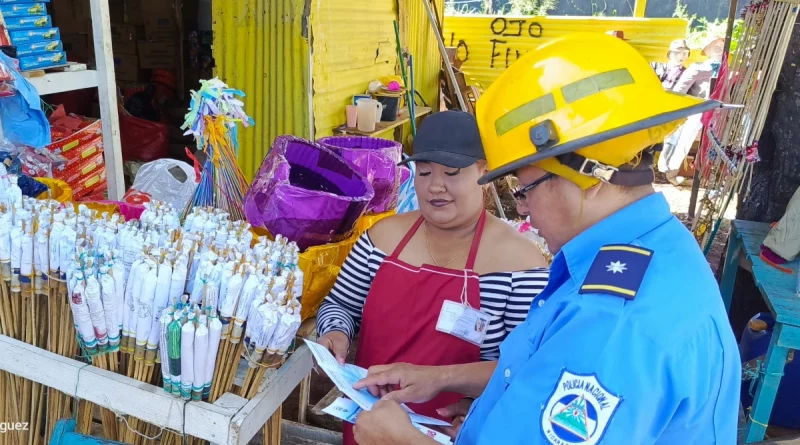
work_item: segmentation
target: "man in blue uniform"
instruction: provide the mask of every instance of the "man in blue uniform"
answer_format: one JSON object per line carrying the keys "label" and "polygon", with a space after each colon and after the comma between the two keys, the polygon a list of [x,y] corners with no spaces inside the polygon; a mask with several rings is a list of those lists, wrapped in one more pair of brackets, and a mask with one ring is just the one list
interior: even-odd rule
{"label": "man in blue uniform", "polygon": [[359,417],[354,434],[361,445],[436,443],[417,431],[397,402],[421,402],[441,391],[453,391],[477,398],[458,433],[455,445],[480,444],[582,445],[607,444],[735,444],[739,403],[740,359],[714,277],[694,238],[671,213],[665,198],[653,190],[652,156],[647,149],[676,128],[688,116],[715,108],[720,104],[665,92],[645,60],[625,42],[605,35],[575,34],[539,46],[510,67],[479,100],[477,116],[491,172],[482,180],[486,182],[513,173],[523,186],[516,192],[521,212],[527,213],[556,256],[551,267],[551,282],[533,304],[526,322],[515,329],[501,346],[500,362],[441,367],[421,367],[402,363],[376,368],[358,385],[388,398]]}

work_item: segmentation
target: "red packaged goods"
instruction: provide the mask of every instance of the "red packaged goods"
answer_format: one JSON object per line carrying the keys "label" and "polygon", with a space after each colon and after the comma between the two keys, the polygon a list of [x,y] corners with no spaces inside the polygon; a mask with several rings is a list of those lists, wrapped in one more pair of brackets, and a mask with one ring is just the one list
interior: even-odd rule
{"label": "red packaged goods", "polygon": [[85,152],[89,149],[98,149],[102,150],[102,124],[100,120],[90,119],[84,119],[77,130],[71,134],[61,134],[55,135],[51,132],[54,142],[46,146],[53,153],[61,155],[69,161],[78,155],[78,159],[84,159],[89,156]]}
{"label": "red packaged goods", "polygon": [[58,169],[53,173],[53,177],[61,180],[72,186],[77,183],[80,179],[85,178],[97,172],[104,167],[103,151],[99,151],[85,159],[65,168]]}
{"label": "red packaged goods", "polygon": [[90,175],[86,178],[81,179],[79,182],[72,186],[73,190],[73,195],[75,199],[79,199],[91,193],[95,193],[100,191],[104,191],[107,187],[107,178],[104,166],[102,169],[94,174]]}

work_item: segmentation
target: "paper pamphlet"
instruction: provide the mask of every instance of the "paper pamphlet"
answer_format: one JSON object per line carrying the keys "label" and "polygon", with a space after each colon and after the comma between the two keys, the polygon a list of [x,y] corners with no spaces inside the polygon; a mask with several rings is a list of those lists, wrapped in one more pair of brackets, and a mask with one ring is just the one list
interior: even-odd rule
{"label": "paper pamphlet", "polygon": [[[342,420],[354,424],[358,416],[363,410],[352,400],[339,397],[332,404],[322,410],[324,412]],[[447,435],[433,430],[417,423],[412,423],[419,431],[435,440],[442,445],[451,445],[451,440]]]}
{"label": "paper pamphlet", "polygon": [[[317,363],[333,382],[337,387],[341,391],[362,409],[369,410],[376,403],[381,400],[371,394],[365,389],[359,390],[354,389],[353,384],[367,376],[367,370],[350,364],[341,365],[326,348],[310,340],[305,340]],[[412,422],[420,424],[440,426],[449,426],[448,423],[437,419],[413,413],[408,407],[404,406]]]}

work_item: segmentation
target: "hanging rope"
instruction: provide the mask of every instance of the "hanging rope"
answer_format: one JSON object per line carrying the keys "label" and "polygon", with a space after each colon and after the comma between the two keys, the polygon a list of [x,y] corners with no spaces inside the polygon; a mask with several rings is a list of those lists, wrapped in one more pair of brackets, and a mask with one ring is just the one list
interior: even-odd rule
{"label": "hanging rope", "polygon": [[797,0],[757,0],[744,9],[742,31],[737,51],[730,56],[728,76],[718,79],[722,86],[718,98],[722,103],[741,104],[742,108],[729,108],[715,111],[707,125],[708,135],[698,157],[696,168],[700,171],[701,187],[705,190],[692,225],[692,231],[705,252],[709,251],[720,226],[724,214],[737,194],[745,201],[749,195],[754,163],[758,161],[757,142],[761,136],[799,10]]}

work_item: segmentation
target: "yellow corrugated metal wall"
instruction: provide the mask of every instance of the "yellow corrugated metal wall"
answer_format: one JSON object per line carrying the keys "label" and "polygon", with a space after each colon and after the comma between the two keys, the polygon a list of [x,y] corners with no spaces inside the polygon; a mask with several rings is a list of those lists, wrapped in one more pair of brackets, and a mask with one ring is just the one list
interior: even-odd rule
{"label": "yellow corrugated metal wall", "polygon": [[309,48],[303,27],[304,1],[298,0],[215,0],[213,4],[214,32],[213,52],[218,76],[229,85],[245,92],[245,110],[256,122],[255,127],[239,130],[239,163],[249,180],[255,174],[275,137],[284,134],[292,134],[303,137],[310,137],[309,94]]}
{"label": "yellow corrugated metal wall", "polygon": [[396,0],[376,0],[366,1],[344,0],[313,0],[311,4],[310,17],[312,40],[313,101],[315,138],[331,135],[333,129],[344,123],[346,105],[351,102],[353,95],[365,93],[368,83],[382,76],[395,74],[397,58],[393,22],[397,16]]}
{"label": "yellow corrugated metal wall", "polygon": [[511,64],[520,56],[539,45],[551,39],[575,32],[594,32],[603,33],[614,30],[624,31],[625,38],[650,61],[664,61],[671,40],[685,37],[688,22],[684,19],[644,18],[568,17],[446,16],[444,24],[446,46],[459,46],[459,58],[464,61],[462,68],[470,84],[475,84],[485,89]]}
{"label": "yellow corrugated metal wall", "polygon": [[[401,28],[401,44],[408,49],[409,53],[413,56],[415,68],[415,89],[420,93],[427,103],[437,109],[439,97],[439,75],[441,68],[441,62],[440,51],[426,11],[422,0],[400,0],[399,20]],[[444,0],[432,0],[431,4],[441,23],[443,19]]]}

